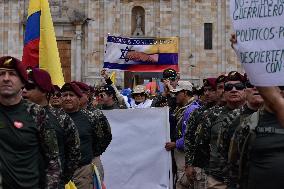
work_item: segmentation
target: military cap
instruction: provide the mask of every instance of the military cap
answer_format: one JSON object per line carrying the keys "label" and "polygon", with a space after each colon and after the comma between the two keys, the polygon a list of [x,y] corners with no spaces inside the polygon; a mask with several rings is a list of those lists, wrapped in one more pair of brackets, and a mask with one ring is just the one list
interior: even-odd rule
{"label": "military cap", "polygon": [[90,91],[90,87],[86,84],[82,82],[76,81],[72,81],[72,83],[75,83],[83,92],[87,92]]}
{"label": "military cap", "polygon": [[33,68],[29,71],[28,72],[28,82],[34,83],[36,85],[43,91],[48,93],[53,92],[53,87],[50,75],[48,72],[42,69],[37,68]]}
{"label": "military cap", "polygon": [[214,89],[216,89],[216,83],[217,85],[216,80],[216,78],[205,78],[207,79],[203,79],[203,86],[209,86],[213,88]]}
{"label": "military cap", "polygon": [[132,94],[135,94],[146,93],[146,87],[142,85],[138,85],[134,87]]}
{"label": "military cap", "polygon": [[16,58],[9,56],[4,56],[0,58],[0,69],[11,69],[16,71],[21,79],[24,83],[27,81],[27,73],[26,68],[24,64],[22,64],[22,62]]}
{"label": "military cap", "polygon": [[216,84],[220,83],[225,82],[226,78],[226,76],[222,74],[223,75],[218,76],[218,78],[216,80]]}
{"label": "military cap", "polygon": [[57,85],[53,85],[54,92],[60,92],[61,90],[59,86]]}
{"label": "military cap", "polygon": [[115,94],[115,92],[114,88],[110,85],[103,85],[105,86],[101,86],[99,89],[99,92],[105,92],[109,94]]}
{"label": "military cap", "polygon": [[163,78],[166,79],[170,79],[175,80],[177,77],[178,76],[176,70],[169,68],[170,69],[165,69],[163,72]]}
{"label": "military cap", "polygon": [[229,73],[227,77],[226,76],[225,82],[232,81],[236,81],[245,82],[244,78],[245,77],[238,72],[236,71],[232,71],[230,72]]}
{"label": "military cap", "polygon": [[180,91],[186,90],[188,91],[192,91],[193,85],[188,81],[183,81],[182,80],[178,81],[178,83],[176,89],[173,89],[169,92],[176,93]]}
{"label": "military cap", "polygon": [[71,82],[72,83],[66,83],[62,86],[61,91],[62,92],[71,91],[75,93],[80,99],[83,95],[80,89],[76,84]]}

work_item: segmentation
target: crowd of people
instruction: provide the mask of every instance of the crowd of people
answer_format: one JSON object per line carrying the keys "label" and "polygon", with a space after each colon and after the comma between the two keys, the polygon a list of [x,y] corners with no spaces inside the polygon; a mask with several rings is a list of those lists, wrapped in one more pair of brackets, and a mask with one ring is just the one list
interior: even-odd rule
{"label": "crowd of people", "polygon": [[125,90],[119,91],[109,77],[105,69],[100,74],[105,81],[104,85],[94,87],[78,81],[66,82],[61,88],[52,84],[51,78],[47,71],[37,68],[26,69],[20,60],[10,56],[0,57],[0,172],[2,176],[2,187],[6,189],[25,188],[29,189],[50,188],[63,188],[71,179],[79,189],[94,189],[93,183],[94,165],[98,168],[101,184],[104,180],[104,172],[100,157],[107,149],[112,139],[111,126],[101,110],[137,108],[169,107],[169,116],[171,140],[165,144],[165,150],[172,152],[172,160],[175,189],[265,189],[269,188],[278,189],[284,188],[282,160],[284,156],[284,121],[284,87],[256,87],[251,84],[247,76],[233,70],[228,74],[204,79],[202,87],[196,88],[188,81],[180,79],[178,73],[172,69],[166,69],[163,73],[163,80],[164,88],[162,93],[151,97],[145,86],[137,85],[131,90]]}

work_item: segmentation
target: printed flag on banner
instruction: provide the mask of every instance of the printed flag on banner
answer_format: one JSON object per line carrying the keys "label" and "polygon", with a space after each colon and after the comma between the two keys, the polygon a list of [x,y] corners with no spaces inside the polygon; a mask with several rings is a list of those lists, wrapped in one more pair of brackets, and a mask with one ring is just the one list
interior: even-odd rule
{"label": "printed flag on banner", "polygon": [[26,27],[24,45],[23,59],[23,63],[28,67],[39,67],[47,71],[51,76],[53,84],[61,86],[64,84],[64,79],[61,66],[54,29],[51,15],[48,0],[30,0],[29,4],[27,24]]}
{"label": "printed flag on banner", "polygon": [[162,38],[128,38],[112,36],[108,36],[106,46],[104,58],[104,68],[124,70],[128,71],[137,72],[160,72],[168,68],[172,68],[178,70],[178,37]]}

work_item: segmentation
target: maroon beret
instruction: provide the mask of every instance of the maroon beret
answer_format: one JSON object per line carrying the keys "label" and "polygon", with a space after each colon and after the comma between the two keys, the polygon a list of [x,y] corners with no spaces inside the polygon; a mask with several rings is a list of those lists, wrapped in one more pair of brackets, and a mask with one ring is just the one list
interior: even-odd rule
{"label": "maroon beret", "polygon": [[9,56],[5,56],[0,58],[0,68],[11,69],[16,70],[16,71],[21,79],[24,83],[27,81],[27,73],[25,65],[23,64],[22,63],[19,59]]}
{"label": "maroon beret", "polygon": [[225,82],[232,81],[236,81],[245,82],[244,76],[238,72],[236,71],[232,71],[230,72],[229,73],[227,77],[226,76]]}
{"label": "maroon beret", "polygon": [[53,92],[53,87],[50,75],[48,72],[42,69],[36,68],[32,68],[32,70],[28,72],[28,80],[36,84],[42,91],[50,93],[51,92]]}
{"label": "maroon beret", "polygon": [[222,74],[223,75],[218,76],[218,78],[216,80],[216,84],[220,83],[225,82],[226,78],[226,76]]}
{"label": "maroon beret", "polygon": [[210,86],[214,89],[216,89],[216,78],[206,78],[208,79],[203,79],[203,85],[206,86]]}
{"label": "maroon beret", "polygon": [[72,83],[66,83],[62,86],[61,91],[62,92],[71,91],[75,93],[80,99],[83,95],[80,89],[76,84],[71,82]]}
{"label": "maroon beret", "polygon": [[73,81],[70,83],[74,83],[84,92],[88,92],[90,89],[88,85],[82,82],[77,81]]}

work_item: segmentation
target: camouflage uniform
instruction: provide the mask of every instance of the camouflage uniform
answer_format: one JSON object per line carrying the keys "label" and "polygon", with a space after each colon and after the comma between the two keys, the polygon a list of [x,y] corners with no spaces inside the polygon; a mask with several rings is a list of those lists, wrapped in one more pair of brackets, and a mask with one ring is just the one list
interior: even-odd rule
{"label": "camouflage uniform", "polygon": [[208,166],[209,162],[209,156],[210,148],[209,150],[210,138],[210,133],[211,125],[218,117],[223,110],[223,107],[220,107],[216,105],[204,111],[202,115],[203,120],[197,125],[196,126],[196,131],[193,126],[191,129],[189,127],[188,135],[190,135],[185,138],[189,138],[189,142],[187,142],[186,153],[186,165],[203,168]]}
{"label": "camouflage uniform", "polygon": [[95,142],[93,147],[94,151],[94,154],[92,154],[96,157],[101,155],[106,150],[112,139],[111,129],[108,121],[104,114],[103,114],[101,110],[99,110],[89,111],[85,109],[81,109],[82,113],[88,117],[90,123],[94,126],[95,136]]}
{"label": "camouflage uniform", "polygon": [[[120,103],[117,101],[116,100],[112,106],[108,106],[100,104],[99,104],[95,107],[100,110],[105,110],[120,109],[127,109],[127,107],[125,103]],[[88,109],[92,111],[96,109],[94,108],[94,109],[92,108],[90,109]]]}
{"label": "camouflage uniform", "polygon": [[[21,153],[11,157],[17,159],[6,159],[4,163],[11,163],[14,161],[19,161],[19,159],[22,159],[31,166],[25,169],[21,170],[17,170],[17,174],[23,174],[28,173],[31,171],[36,171],[33,179],[28,181],[18,180],[13,177],[13,183],[6,183],[8,189],[10,185],[16,186],[22,188],[32,188],[36,187],[47,188],[57,188],[58,186],[60,175],[61,170],[59,156],[59,152],[57,142],[56,134],[53,128],[48,121],[48,117],[45,110],[38,105],[25,100],[23,100],[17,105],[17,109],[20,110],[19,115],[10,115],[8,111],[7,113],[4,108],[0,107],[0,113],[3,120],[2,121],[7,120],[6,124],[10,124],[4,128],[11,128],[10,132],[12,131],[13,125],[13,119],[16,119],[12,116],[21,116],[23,117],[18,117],[22,123],[26,123],[27,125],[21,128],[23,133],[16,131],[13,132],[17,138],[14,138],[14,140],[20,139],[19,140],[23,139],[23,141],[18,141],[21,145],[19,143],[18,147],[23,146],[32,146],[39,147],[39,149],[29,147],[29,149],[21,149]],[[14,171],[9,167],[8,169],[11,171],[7,171],[7,165],[2,164],[2,170],[5,170],[7,172]],[[40,160],[44,160],[45,164],[45,171],[41,166],[43,162]],[[5,182],[5,178],[9,177],[7,173],[6,173],[3,179],[3,185]],[[4,151],[7,155],[6,158],[9,157],[9,151]],[[25,154],[28,152],[36,154]],[[24,134],[28,138],[24,138]],[[24,162],[19,162],[23,165]],[[17,146],[11,146],[14,148]],[[36,179],[35,176],[39,176]],[[40,159],[42,157],[45,159]],[[10,178],[9,182],[12,180]],[[14,124],[15,127],[15,121]]]}
{"label": "camouflage uniform", "polygon": [[81,157],[80,148],[80,141],[78,131],[73,121],[68,114],[67,114],[61,109],[54,108],[50,106],[46,106],[45,108],[48,114],[49,113],[55,117],[59,124],[60,128],[58,128],[59,130],[59,135],[63,135],[64,136],[59,136],[58,141],[58,145],[60,141],[63,148],[64,149],[59,149],[63,155],[61,162],[62,162],[62,168],[63,172],[62,177],[63,182],[66,183],[70,180],[71,180],[74,172],[78,167],[79,162]]}
{"label": "camouflage uniform", "polygon": [[184,145],[185,157],[185,161],[186,165],[190,165],[190,154],[191,154],[190,150],[192,150],[195,140],[195,135],[196,129],[199,123],[200,123],[204,120],[202,119],[205,111],[213,106],[213,104],[207,104],[205,105],[204,105],[192,112],[190,117],[187,123],[184,139]]}

